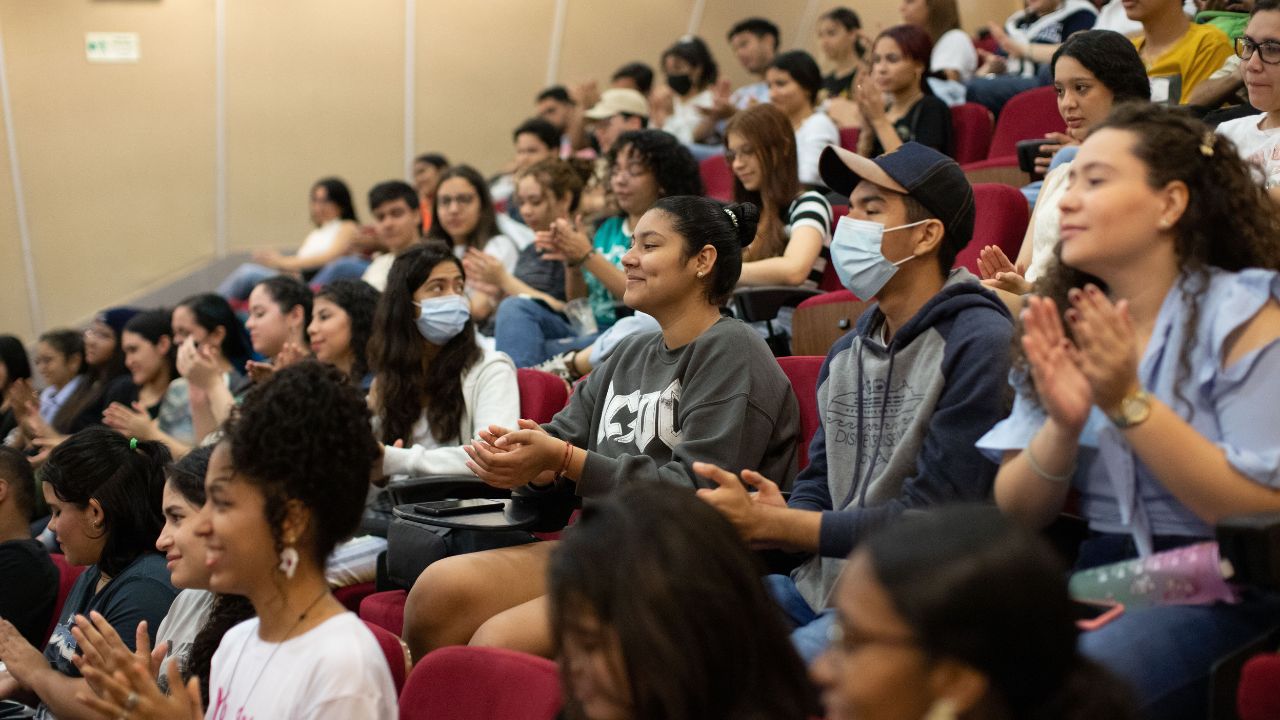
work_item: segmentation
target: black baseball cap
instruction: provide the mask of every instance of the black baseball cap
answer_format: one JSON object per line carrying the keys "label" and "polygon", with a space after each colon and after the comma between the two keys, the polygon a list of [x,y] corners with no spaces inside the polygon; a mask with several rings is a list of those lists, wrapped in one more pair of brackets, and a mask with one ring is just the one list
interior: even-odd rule
{"label": "black baseball cap", "polygon": [[838,194],[848,197],[859,182],[866,180],[880,187],[912,197],[942,222],[947,233],[953,236],[960,248],[965,247],[973,237],[975,214],[975,202],[972,187],[960,167],[954,160],[932,148],[913,142],[906,142],[895,151],[870,159],[836,146],[828,146],[821,152],[819,166],[820,174],[826,186]]}

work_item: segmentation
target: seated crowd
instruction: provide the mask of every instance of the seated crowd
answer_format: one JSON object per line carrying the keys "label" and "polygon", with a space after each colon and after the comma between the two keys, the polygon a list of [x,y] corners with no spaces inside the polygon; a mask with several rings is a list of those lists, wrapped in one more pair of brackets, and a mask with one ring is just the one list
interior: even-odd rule
{"label": "seated crowd", "polygon": [[[854,10],[835,7],[816,22],[827,71],[764,18],[743,19],[726,36],[750,83],[733,89],[703,39],[685,36],[660,52],[658,70],[631,62],[597,85],[545,88],[510,136],[515,159],[493,177],[432,151],[415,158],[412,182],[388,178],[366,192],[372,225],[361,225],[347,184],[333,176],[316,181],[309,193],[312,230],[293,252],[259,251],[224,280],[168,308],[108,307],[84,327],[0,340],[0,718],[419,718],[399,687],[406,667],[449,645],[500,648],[557,660],[564,717],[645,720],[663,718],[1207,718],[1213,663],[1275,625],[1280,594],[1244,586],[1236,601],[1131,608],[1080,624],[1068,574],[1208,541],[1223,518],[1280,510],[1280,413],[1268,393],[1280,370],[1280,1],[1034,0],[976,42],[962,30],[955,0],[903,0],[900,24],[866,35]],[[957,160],[952,108],[969,100],[997,115],[1010,99],[1051,85],[1065,130],[1040,137],[1030,218],[1016,254],[983,235],[978,192]],[[866,307],[812,365],[816,384],[793,386],[787,360],[798,300],[838,287]],[[435,488],[495,499],[569,521],[491,531],[427,516],[405,497]],[[381,626],[353,613],[375,590],[400,602],[389,653]],[[709,198],[708,162],[726,169],[733,201]],[[761,320],[744,298],[785,291],[791,299]],[[1088,526],[1067,549],[1056,531],[1069,515]],[[429,556],[403,534],[410,525],[441,550]],[[524,415],[548,396],[561,398],[540,422]]]}

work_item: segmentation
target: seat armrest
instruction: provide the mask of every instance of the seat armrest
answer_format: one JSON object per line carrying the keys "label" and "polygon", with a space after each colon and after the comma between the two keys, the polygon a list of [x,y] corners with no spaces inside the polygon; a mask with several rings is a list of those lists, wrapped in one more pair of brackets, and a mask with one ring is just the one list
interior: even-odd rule
{"label": "seat armrest", "polygon": [[778,310],[783,307],[795,307],[805,300],[823,294],[821,290],[792,286],[757,286],[735,289],[732,299],[739,318],[745,322],[755,322],[768,321],[777,317]]}

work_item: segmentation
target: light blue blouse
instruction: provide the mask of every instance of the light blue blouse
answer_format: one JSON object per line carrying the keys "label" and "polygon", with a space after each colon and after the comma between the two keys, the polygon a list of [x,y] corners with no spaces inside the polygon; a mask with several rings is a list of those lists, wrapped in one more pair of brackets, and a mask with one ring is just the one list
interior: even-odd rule
{"label": "light blue blouse", "polygon": [[[1173,286],[1165,298],[1137,373],[1144,388],[1184,418],[1201,434],[1223,450],[1231,467],[1262,485],[1280,488],[1280,341],[1273,341],[1224,368],[1224,346],[1229,335],[1250,319],[1272,298],[1280,299],[1280,275],[1270,270],[1251,269],[1236,273],[1212,269],[1199,295],[1199,315],[1191,337],[1187,337],[1188,293],[1203,284],[1190,276]],[[1152,535],[1211,537],[1212,529],[1171,494],[1133,452],[1122,434],[1096,406],[1082,431],[1077,469],[1071,484],[1081,493],[1081,512],[1095,531],[1131,534],[1142,556],[1152,553]],[[1012,413],[978,441],[978,448],[998,463],[1005,451],[1024,449],[1047,417],[1017,375],[1010,380],[1018,392]],[[1189,375],[1179,383],[1179,349],[1190,343]]]}

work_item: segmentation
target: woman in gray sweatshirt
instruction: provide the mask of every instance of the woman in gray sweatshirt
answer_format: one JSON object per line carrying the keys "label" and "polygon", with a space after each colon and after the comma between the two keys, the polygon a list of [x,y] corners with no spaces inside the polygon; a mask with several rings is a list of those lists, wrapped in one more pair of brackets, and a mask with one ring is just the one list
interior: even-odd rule
{"label": "woman in gray sweatshirt", "polygon": [[[759,335],[738,320],[722,316],[721,310],[739,277],[743,247],[754,239],[759,211],[750,202],[726,207],[702,197],[678,196],[661,199],[638,223],[623,263],[626,279],[625,304],[658,319],[661,331],[629,338],[578,387],[568,406],[544,427],[523,419],[517,428],[492,428],[467,447],[472,471],[491,485],[542,493],[574,492],[590,501],[628,483],[660,481],[693,489],[707,485],[689,469],[693,461],[713,462],[736,471],[753,467],[789,482],[795,472],[799,417],[797,403],[788,381]],[[429,566],[412,588],[406,605],[404,637],[416,659],[439,646],[464,643],[498,645],[545,655],[553,650],[547,621],[545,571],[552,541],[448,558]]]}

